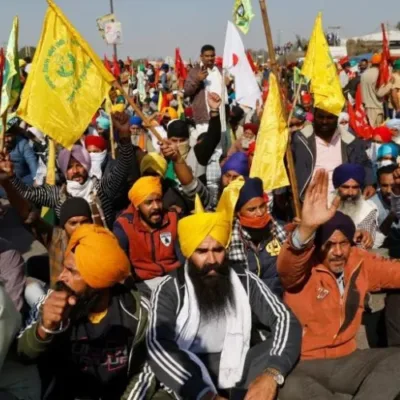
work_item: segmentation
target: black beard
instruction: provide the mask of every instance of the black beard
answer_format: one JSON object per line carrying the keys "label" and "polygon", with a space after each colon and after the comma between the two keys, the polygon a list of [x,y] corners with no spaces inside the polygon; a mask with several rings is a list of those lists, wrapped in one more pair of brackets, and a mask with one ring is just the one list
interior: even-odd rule
{"label": "black beard", "polygon": [[[157,229],[161,227],[163,222],[163,219],[160,220],[160,222],[154,223],[142,213],[140,209],[138,209],[141,219],[146,222],[146,224],[150,226],[150,228],[155,229]],[[156,213],[154,213],[149,216],[150,218],[154,215],[156,215]],[[162,213],[161,211],[161,215],[162,217]]]}
{"label": "black beard", "polygon": [[[225,311],[230,304],[233,304],[233,290],[230,278],[230,268],[226,260],[221,264],[207,264],[200,270],[194,263],[189,260],[188,263],[188,273],[193,285],[198,302],[201,315],[207,320],[217,318],[224,315]],[[213,270],[218,274],[211,276],[206,275]]]}
{"label": "black beard", "polygon": [[97,291],[93,289],[89,288],[84,294],[79,295],[63,282],[58,280],[55,285],[55,291],[64,291],[75,297],[77,302],[72,308],[69,317],[71,321],[76,321],[84,317],[87,317],[91,311],[97,304],[101,296],[101,291]]}

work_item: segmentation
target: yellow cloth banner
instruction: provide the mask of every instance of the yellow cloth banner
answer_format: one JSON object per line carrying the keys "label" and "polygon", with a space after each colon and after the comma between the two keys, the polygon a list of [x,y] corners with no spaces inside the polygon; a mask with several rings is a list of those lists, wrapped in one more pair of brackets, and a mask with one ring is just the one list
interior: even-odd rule
{"label": "yellow cloth banner", "polygon": [[319,108],[323,110],[338,116],[342,110],[345,102],[339,78],[335,64],[331,56],[328,44],[322,26],[322,15],[320,12],[315,21],[314,29],[313,29],[304,63],[301,71],[302,75],[311,80],[311,91],[314,95],[315,107]]}
{"label": "yellow cloth banner", "polygon": [[250,177],[258,177],[262,179],[264,190],[271,190],[290,185],[285,167],[284,160],[288,139],[288,127],[283,113],[278,84],[275,75],[271,73],[269,79],[269,92],[266,104],[264,110],[256,143],[256,148],[251,167]]}
{"label": "yellow cloth banner", "polygon": [[103,102],[115,78],[105,68],[102,62],[55,4],[50,0],[48,0],[48,8],[43,25],[41,38],[37,47],[34,58],[17,113],[26,122],[42,131],[59,143],[66,147],[71,147],[82,135],[96,112]]}

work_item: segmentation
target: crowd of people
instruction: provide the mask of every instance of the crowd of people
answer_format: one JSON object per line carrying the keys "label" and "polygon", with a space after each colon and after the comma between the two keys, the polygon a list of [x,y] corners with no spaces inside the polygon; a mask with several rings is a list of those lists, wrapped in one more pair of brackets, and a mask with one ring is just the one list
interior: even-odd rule
{"label": "crowd of people", "polygon": [[[56,184],[46,184],[50,153],[47,135],[9,114],[0,162],[2,215],[12,206],[21,223],[48,250],[48,261],[27,266],[13,244],[0,237],[0,399],[52,400],[179,399],[219,400],[400,399],[400,291],[400,247],[400,84],[400,60],[392,63],[390,82],[378,88],[380,54],[359,63],[356,69],[346,60],[338,64],[338,79],[351,105],[359,87],[371,130],[371,138],[359,137],[349,124],[350,116],[344,111],[337,116],[315,106],[313,96],[305,84],[296,103],[293,64],[277,70],[291,119],[288,124],[298,194],[290,186],[266,191],[261,177],[250,174],[266,97],[253,110],[236,102],[234,78],[223,75],[220,61],[212,44],[201,48],[199,63],[187,66],[187,77],[183,80],[170,64],[134,66],[121,62],[119,81],[146,119],[142,120],[119,90],[111,89],[112,113],[100,108],[79,141],[69,149],[56,145]],[[269,62],[254,72],[261,87],[265,87],[272,67]],[[291,202],[298,195],[302,206],[301,215],[296,215]],[[29,74],[30,59],[20,63],[22,76]],[[55,212],[52,222],[40,212],[44,207]]]}

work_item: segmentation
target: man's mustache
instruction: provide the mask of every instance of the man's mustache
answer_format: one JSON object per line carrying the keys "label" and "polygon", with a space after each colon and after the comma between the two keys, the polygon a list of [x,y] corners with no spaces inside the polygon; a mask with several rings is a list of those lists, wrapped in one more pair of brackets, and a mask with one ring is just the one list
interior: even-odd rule
{"label": "man's mustache", "polygon": [[226,276],[228,272],[229,275],[229,270],[225,271],[221,264],[217,263],[212,263],[214,264],[205,264],[201,270],[198,270],[198,274],[203,277],[207,275],[211,272],[213,271],[220,275],[222,275]]}
{"label": "man's mustache", "polygon": [[71,180],[73,180],[79,178],[84,178],[84,176],[82,175],[83,174],[77,173],[73,175]]}

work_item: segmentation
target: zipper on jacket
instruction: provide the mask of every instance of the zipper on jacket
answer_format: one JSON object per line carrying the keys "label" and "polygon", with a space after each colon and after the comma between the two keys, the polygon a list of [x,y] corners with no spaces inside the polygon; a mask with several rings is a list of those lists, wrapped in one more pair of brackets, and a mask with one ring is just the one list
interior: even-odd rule
{"label": "zipper on jacket", "polygon": [[[350,275],[348,281],[348,283],[350,284],[346,285],[345,290],[343,296],[340,296],[340,322],[339,328],[337,333],[335,334],[334,339],[335,340],[336,340],[339,334],[342,327],[342,325],[344,321],[344,319],[342,319],[342,316],[345,310],[343,310],[343,307],[344,305],[345,307],[347,298],[351,280],[351,279],[357,270],[358,272],[359,267],[358,267],[354,269]],[[340,292],[338,287],[339,294],[340,295]]]}
{"label": "zipper on jacket", "polygon": [[157,263],[156,258],[156,252],[154,238],[154,232],[151,232],[150,235],[151,239],[152,253],[152,257],[154,264],[160,268],[163,275],[166,273],[165,269],[159,264]]}

